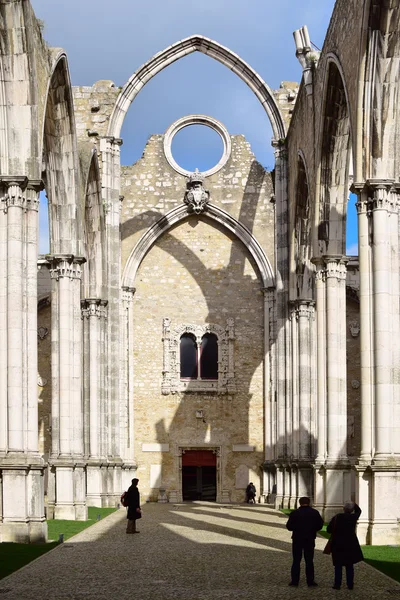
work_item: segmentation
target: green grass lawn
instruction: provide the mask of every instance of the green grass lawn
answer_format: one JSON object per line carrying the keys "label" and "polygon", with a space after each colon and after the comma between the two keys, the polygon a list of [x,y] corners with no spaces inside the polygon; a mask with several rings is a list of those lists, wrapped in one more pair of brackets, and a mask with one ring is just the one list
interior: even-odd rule
{"label": "green grass lawn", "polygon": [[372,566],[399,582],[400,582],[400,546],[362,546],[362,550],[364,555],[365,561]]}
{"label": "green grass lawn", "polygon": [[106,508],[88,507],[88,521],[54,520],[47,520],[48,528],[48,537],[49,541],[54,541],[58,542],[61,533],[64,537],[64,541],[75,535],[81,531],[94,524],[98,519],[98,515],[100,515],[100,520],[107,516],[116,510],[115,508]]}
{"label": "green grass lawn", "polygon": [[[365,562],[399,582],[400,582],[400,546],[362,546]],[[318,533],[323,537],[328,538],[331,536],[326,531],[327,524],[325,523],[323,529]],[[292,509],[281,509],[281,512],[288,516],[292,511]]]}
{"label": "green grass lawn", "polygon": [[100,520],[117,510],[114,508],[106,508],[88,507],[88,521],[82,521],[52,520],[47,521],[48,527],[48,538],[51,542],[44,544],[28,544],[6,543],[0,544],[0,579],[8,575],[57,546],[60,534],[64,534],[64,541],[69,538],[97,522],[99,514]]}

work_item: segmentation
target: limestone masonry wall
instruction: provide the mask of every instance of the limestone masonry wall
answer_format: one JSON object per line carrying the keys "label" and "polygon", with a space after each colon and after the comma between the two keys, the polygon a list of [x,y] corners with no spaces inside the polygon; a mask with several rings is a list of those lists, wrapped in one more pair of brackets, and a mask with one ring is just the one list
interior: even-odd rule
{"label": "limestone masonry wall", "polygon": [[[135,452],[142,495],[156,500],[160,486],[170,491],[179,489],[179,447],[221,447],[221,485],[229,494],[232,501],[243,501],[245,486],[251,478],[260,492],[261,467],[263,460],[263,351],[263,295],[260,277],[248,251],[236,237],[207,217],[207,212],[202,216],[191,215],[161,237],[142,261],[135,281],[134,312],[134,408]],[[171,319],[171,329],[182,324],[203,325],[209,323],[225,327],[227,318],[233,318],[235,326],[235,344],[234,357],[236,393],[231,395],[190,391],[162,396],[161,389],[163,365],[163,318]],[[172,208],[182,203],[186,187],[186,178],[175,172],[166,161],[163,150],[163,136],[155,135],[148,140],[143,157],[134,166],[122,168],[122,262],[123,266],[143,232]],[[255,159],[244,136],[232,136],[232,154],[224,169],[205,180],[204,187],[210,190],[210,201],[227,211],[250,229],[274,265],[274,207],[271,202],[272,178]],[[161,452],[142,451],[143,444],[165,444],[169,451]],[[253,446],[255,452],[233,452],[233,445]],[[203,410],[204,419],[196,419],[196,410]]]}

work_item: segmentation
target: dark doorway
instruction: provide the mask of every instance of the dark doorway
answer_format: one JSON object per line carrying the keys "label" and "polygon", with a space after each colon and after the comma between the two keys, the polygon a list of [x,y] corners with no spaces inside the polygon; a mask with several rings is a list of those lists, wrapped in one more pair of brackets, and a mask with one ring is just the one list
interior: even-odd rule
{"label": "dark doorway", "polygon": [[185,452],[182,457],[182,493],[184,501],[204,500],[205,501],[216,501],[216,455],[211,451],[206,451],[202,450],[198,451],[191,450]]}

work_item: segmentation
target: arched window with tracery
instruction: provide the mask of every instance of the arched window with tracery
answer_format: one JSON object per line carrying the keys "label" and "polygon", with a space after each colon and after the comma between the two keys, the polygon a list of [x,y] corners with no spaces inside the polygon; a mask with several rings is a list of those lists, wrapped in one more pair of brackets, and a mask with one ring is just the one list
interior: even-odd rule
{"label": "arched window with tracery", "polygon": [[163,328],[163,344],[164,348],[162,393],[167,394],[179,392],[215,392],[219,394],[230,394],[236,392],[234,365],[234,346],[235,336],[233,319],[227,319],[225,327],[213,324],[200,325],[190,324],[182,324],[172,328],[170,319],[164,317]]}

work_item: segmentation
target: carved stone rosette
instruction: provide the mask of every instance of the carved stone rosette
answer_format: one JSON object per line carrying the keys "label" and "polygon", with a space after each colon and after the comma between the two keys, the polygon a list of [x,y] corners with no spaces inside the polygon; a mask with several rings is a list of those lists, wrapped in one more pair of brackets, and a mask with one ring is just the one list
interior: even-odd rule
{"label": "carved stone rosette", "polygon": [[[236,392],[234,365],[234,343],[235,339],[234,322],[232,318],[227,319],[225,327],[213,324],[200,325],[190,324],[182,324],[171,329],[171,322],[169,318],[163,318],[163,368],[162,393],[166,395],[181,392],[208,392],[222,394],[232,394]],[[198,347],[200,347],[202,338],[206,333],[211,333],[217,336],[218,342],[218,380],[214,381],[210,380],[193,379],[189,381],[180,380],[180,337],[186,333],[190,333],[195,337]]]}

